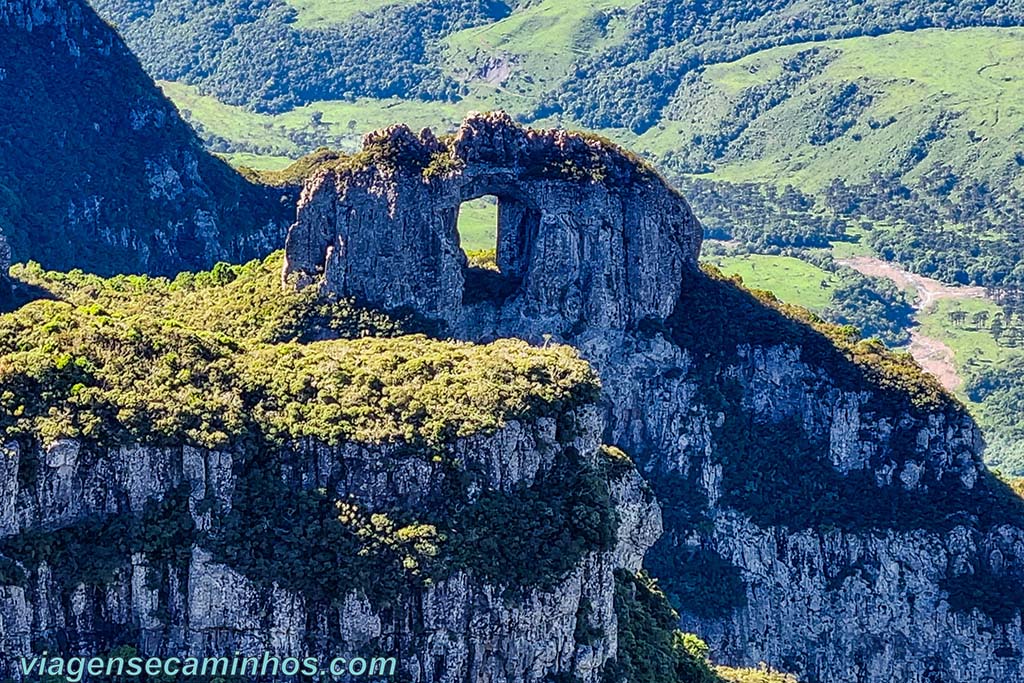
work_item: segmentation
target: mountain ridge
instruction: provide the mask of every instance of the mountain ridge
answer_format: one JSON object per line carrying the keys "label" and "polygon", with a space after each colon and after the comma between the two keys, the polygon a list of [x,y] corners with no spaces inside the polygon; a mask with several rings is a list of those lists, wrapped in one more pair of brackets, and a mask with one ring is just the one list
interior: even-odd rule
{"label": "mountain ridge", "polygon": [[[238,232],[145,234],[162,220],[143,211],[127,237],[11,225],[15,258],[66,239],[73,250],[115,244],[121,253],[60,255],[115,277],[15,265],[11,281],[30,301],[0,317],[0,631],[5,651],[26,652],[72,641],[97,652],[123,646],[148,652],[279,652],[396,651],[420,683],[465,681],[718,683],[702,635],[718,660],[752,667],[761,661],[821,683],[943,683],[1024,677],[1024,500],[983,464],[981,434],[964,406],[907,357],[697,263],[705,232],[686,199],[642,159],[596,134],[529,129],[499,111],[468,116],[447,137],[401,124],[369,134],[355,155],[321,150],[277,178],[305,184],[283,253],[256,262],[167,278],[124,274],[155,263],[157,272],[268,249],[280,240],[274,224],[238,224]],[[81,75],[81,62],[127,54],[115,35],[77,1],[26,0],[0,6],[0,33],[13,26],[29,38],[0,55],[60,53],[55,65]],[[169,203],[188,196],[289,210],[290,189],[182,183],[207,156],[141,160],[97,206],[119,196]],[[775,110],[778,82],[809,88],[840,59],[826,50],[800,50],[757,68],[731,65],[718,80],[688,83],[730,112],[738,101]],[[854,136],[880,95],[861,80],[809,92],[836,120],[812,130],[807,144],[820,148]],[[147,108],[116,98],[106,103],[130,130],[185,131],[186,156],[198,146],[147,78],[135,79]],[[457,221],[463,202],[486,196],[496,198],[496,248],[492,257],[464,254]],[[774,235],[792,248],[850,238],[824,219],[800,235]],[[949,116],[900,157],[912,159],[959,131]],[[740,120],[737,137],[691,141],[713,156],[758,127]],[[769,196],[773,207],[813,207],[813,198],[794,189]],[[972,206],[940,202],[935,211],[992,209],[980,193]],[[830,204],[860,200],[859,192],[831,185]],[[484,62],[485,79],[503,80],[509,63]],[[84,118],[67,130],[104,133],[104,122]],[[85,82],[106,87],[119,70],[101,69]],[[949,177],[927,173],[923,190],[948,187]],[[514,7],[535,17],[554,6],[540,1]],[[665,4],[648,0],[637,11],[656,18]],[[734,203],[738,185],[713,188]],[[711,11],[729,16],[730,3],[712,3]],[[83,98],[78,81],[57,84]]]}
{"label": "mountain ridge", "polygon": [[[12,651],[30,651],[50,622],[66,637],[90,646],[215,653],[263,651],[272,628],[281,652],[400,649],[425,683],[454,683],[477,673],[501,681],[547,681],[553,674],[641,683],[713,683],[707,646],[678,630],[680,624],[705,636],[718,660],[751,667],[761,662],[824,683],[957,682],[981,675],[1007,681],[1024,674],[1021,604],[1013,588],[1024,574],[1024,500],[981,464],[979,432],[962,405],[907,357],[696,265],[701,230],[688,207],[650,168],[603,139],[560,131],[528,131],[501,113],[467,118],[457,135],[443,140],[399,125],[369,136],[361,155],[322,154],[322,167],[308,178],[286,253],[253,264],[167,278],[46,273],[37,266],[15,267],[15,279],[50,295],[0,317],[0,380],[11,389],[0,398],[5,498],[0,499],[0,619],[12,624]],[[458,254],[454,206],[481,193],[494,193],[500,205],[498,270],[485,273]],[[674,281],[673,302],[648,286],[664,276]],[[639,571],[646,547],[658,540],[646,559],[665,592]],[[892,648],[876,647],[895,630],[906,636]],[[125,643],[124,624],[138,620],[142,629]],[[352,210],[390,197],[388,210]],[[76,563],[83,542],[101,550]],[[339,608],[337,622],[310,617]],[[443,322],[466,342],[444,339]]]}
{"label": "mountain ridge", "polygon": [[107,274],[126,271],[171,274],[181,270],[208,267],[223,259],[242,260],[270,250],[282,239],[291,200],[281,191],[252,185],[222,161],[209,155],[114,31],[83,2],[76,0],[5,0],[0,6],[0,119],[5,131],[0,158],[0,223],[6,225],[7,240],[13,261],[37,260],[49,267],[81,268]]}

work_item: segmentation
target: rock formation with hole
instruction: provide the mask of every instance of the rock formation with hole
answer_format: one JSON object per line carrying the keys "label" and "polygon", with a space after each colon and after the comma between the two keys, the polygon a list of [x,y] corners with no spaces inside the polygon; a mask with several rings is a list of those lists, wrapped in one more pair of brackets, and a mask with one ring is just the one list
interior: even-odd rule
{"label": "rock formation with hole", "polygon": [[[647,167],[606,143],[576,133],[527,131],[500,114],[470,117],[453,137],[442,140],[400,126],[368,137],[362,154],[319,169],[308,182],[287,245],[286,279],[290,286],[314,285],[386,308],[408,308],[446,324],[449,334],[477,340],[503,335],[575,345],[601,374],[606,406],[605,440],[632,453],[665,508],[665,535],[645,561],[680,609],[683,628],[704,635],[721,661],[752,666],[761,661],[819,683],[1000,683],[1024,679],[1024,645],[1019,584],[1024,577],[1024,512],[1021,500],[981,464],[981,436],[965,409],[908,359],[894,355],[696,269],[701,229],[683,200]],[[467,269],[455,230],[458,203],[486,194],[499,197],[498,274]]]}
{"label": "rock formation with hole", "polygon": [[[288,236],[286,276],[297,276],[300,286],[318,279],[323,289],[388,309],[409,308],[443,322],[457,335],[482,339],[500,330],[535,339],[545,334],[563,336],[574,328],[626,329],[648,318],[665,319],[675,307],[684,270],[695,271],[702,231],[684,199],[645,164],[602,139],[577,133],[524,130],[503,113],[470,116],[454,136],[438,140],[428,130],[417,136],[404,125],[366,136],[364,153],[320,169],[304,191],[298,220]],[[460,204],[485,195],[498,197],[497,273],[467,272],[456,226]],[[487,299],[487,314],[476,304]]]}

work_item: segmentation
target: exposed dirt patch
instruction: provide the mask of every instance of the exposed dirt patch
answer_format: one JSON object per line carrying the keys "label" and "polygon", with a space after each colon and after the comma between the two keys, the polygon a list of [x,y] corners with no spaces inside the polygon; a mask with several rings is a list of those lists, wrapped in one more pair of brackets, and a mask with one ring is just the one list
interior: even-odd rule
{"label": "exposed dirt patch", "polygon": [[514,72],[516,62],[515,58],[509,55],[491,55],[479,50],[468,60],[472,70],[468,75],[468,80],[472,82],[485,83],[492,86],[501,87],[510,79]]}
{"label": "exposed dirt patch", "polygon": [[889,279],[902,289],[913,288],[917,293],[916,307],[920,310],[927,310],[937,301],[945,299],[986,298],[985,288],[950,285],[934,279],[911,273],[897,265],[874,257],[861,256],[837,261],[867,276],[880,277]]}
{"label": "exposed dirt patch", "polygon": [[[985,298],[987,293],[983,287],[968,287],[951,285],[926,277],[909,272],[897,265],[874,257],[861,256],[837,261],[843,265],[847,266],[867,276],[886,278],[902,289],[913,289],[916,293],[915,307],[917,311],[929,311],[939,300],[950,299]],[[922,334],[918,328],[911,331],[911,343],[908,350],[915,360],[927,371],[937,377],[944,387],[951,391],[959,390],[963,382],[956,369],[954,351],[940,340]]]}
{"label": "exposed dirt patch", "polygon": [[908,350],[913,357],[923,369],[935,376],[945,388],[951,391],[956,391],[962,386],[963,382],[956,369],[954,351],[941,341],[932,337],[925,336],[915,329],[911,331],[911,341]]}

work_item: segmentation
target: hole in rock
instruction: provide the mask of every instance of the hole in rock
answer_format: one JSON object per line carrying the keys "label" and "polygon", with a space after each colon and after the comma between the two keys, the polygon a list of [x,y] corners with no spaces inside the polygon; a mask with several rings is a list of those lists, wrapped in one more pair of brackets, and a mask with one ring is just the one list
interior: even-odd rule
{"label": "hole in rock", "polygon": [[498,198],[493,195],[486,195],[480,198],[461,203],[458,214],[458,229],[461,245],[472,265],[483,266],[490,266],[496,269],[496,253],[498,226]]}
{"label": "hole in rock", "polygon": [[462,302],[468,304],[505,299],[514,289],[517,284],[500,271],[498,261],[499,198],[491,194],[463,202],[459,207],[457,228],[461,245],[467,257],[468,267],[465,273],[465,285]]}
{"label": "hole in rock", "polygon": [[519,189],[504,187],[496,189],[492,186],[485,189],[469,189],[464,195],[464,200],[459,207],[457,224],[460,242],[467,256],[468,266],[465,275],[464,303],[470,304],[486,301],[502,301],[514,293],[522,283],[529,267],[530,257],[540,224],[541,212]]}

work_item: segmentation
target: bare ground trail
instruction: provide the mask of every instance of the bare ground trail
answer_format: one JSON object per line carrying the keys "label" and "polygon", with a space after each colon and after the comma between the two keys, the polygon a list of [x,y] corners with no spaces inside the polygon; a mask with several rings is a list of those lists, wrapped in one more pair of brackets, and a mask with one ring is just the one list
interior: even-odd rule
{"label": "bare ground trail", "polygon": [[[902,289],[911,289],[916,292],[915,308],[919,312],[932,310],[938,301],[946,299],[986,298],[985,288],[949,285],[934,279],[911,273],[897,265],[874,257],[860,256],[837,261],[867,276],[887,278]],[[917,362],[927,371],[936,376],[947,389],[954,391],[962,386],[963,381],[956,369],[954,353],[950,347],[938,339],[922,334],[919,329],[912,329],[911,333],[911,343],[908,350]]]}
{"label": "bare ground trail", "polygon": [[937,339],[921,334],[919,330],[914,329],[910,332],[911,342],[907,350],[923,369],[936,377],[945,388],[951,391],[956,391],[962,386],[963,380],[956,370],[954,352],[949,346]]}

